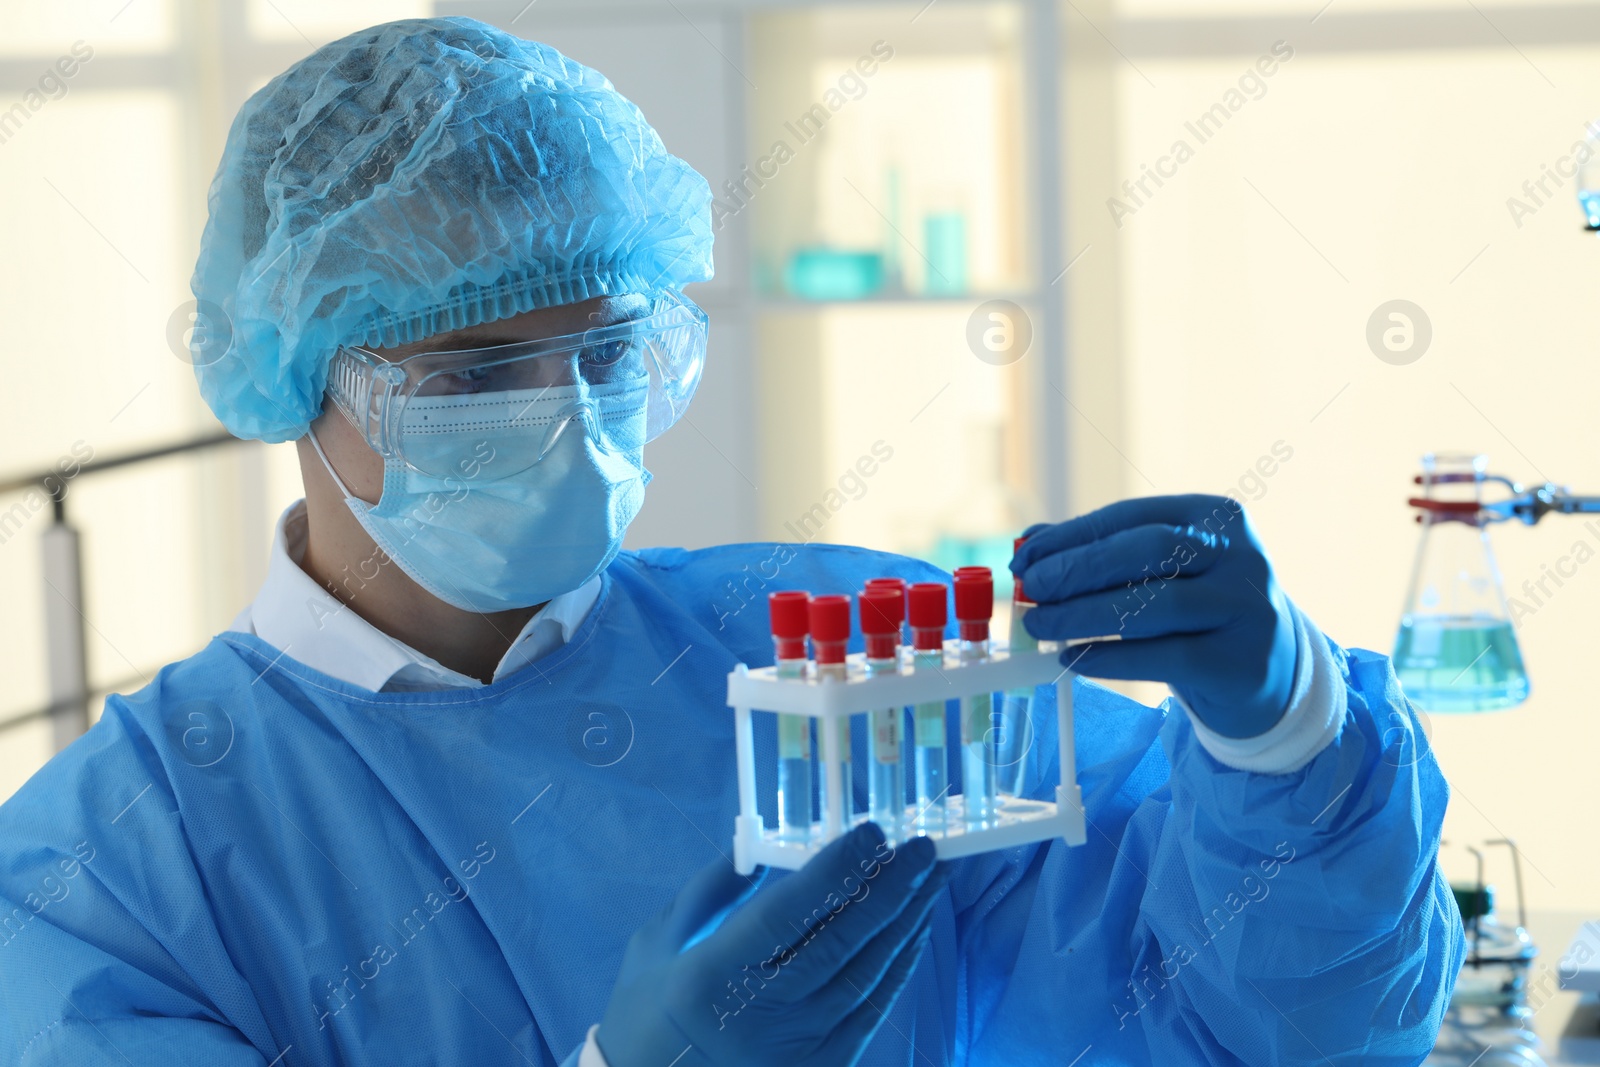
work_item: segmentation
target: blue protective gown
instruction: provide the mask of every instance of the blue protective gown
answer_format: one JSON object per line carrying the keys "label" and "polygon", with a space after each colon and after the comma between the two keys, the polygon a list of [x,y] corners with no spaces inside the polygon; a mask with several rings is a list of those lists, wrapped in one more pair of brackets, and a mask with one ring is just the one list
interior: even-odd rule
{"label": "blue protective gown", "polygon": [[[850,592],[881,573],[926,581],[943,575],[914,561],[843,547],[748,546],[624,553],[608,568],[597,604],[567,646],[482,690],[375,694],[322,675],[250,636],[228,632],[133,696],[109,699],[102,720],[0,807],[0,1065],[557,1064],[572,1057],[605,1007],[627,938],[703,864],[728,851],[737,806],[732,714],[725,704],[725,676],[735,663],[771,663],[763,593],[777,587]],[[861,1061],[870,1065],[1418,1064],[1431,1044],[1461,958],[1459,919],[1434,859],[1447,788],[1382,656],[1335,650],[1348,683],[1350,712],[1338,738],[1300,772],[1275,777],[1226,769],[1201,750],[1187,721],[1080,681],[1076,696],[1078,771],[1091,827],[1084,847],[1045,843],[957,861],[924,958]],[[1058,777],[1052,706],[1043,707],[1031,791],[1048,797]]]}

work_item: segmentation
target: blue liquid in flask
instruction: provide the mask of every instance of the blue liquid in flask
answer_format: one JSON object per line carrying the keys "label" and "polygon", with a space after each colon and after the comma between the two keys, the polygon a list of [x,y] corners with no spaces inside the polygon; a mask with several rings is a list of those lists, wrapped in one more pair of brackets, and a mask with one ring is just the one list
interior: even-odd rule
{"label": "blue liquid in flask", "polygon": [[1587,224],[1590,229],[1600,230],[1600,192],[1585,190],[1579,194],[1580,204],[1586,217]]}
{"label": "blue liquid in flask", "polygon": [[1407,696],[1426,711],[1465,712],[1503,709],[1522,703],[1529,695],[1529,683],[1512,625],[1505,618],[1483,615],[1406,617],[1397,636],[1393,658],[1398,678]]}

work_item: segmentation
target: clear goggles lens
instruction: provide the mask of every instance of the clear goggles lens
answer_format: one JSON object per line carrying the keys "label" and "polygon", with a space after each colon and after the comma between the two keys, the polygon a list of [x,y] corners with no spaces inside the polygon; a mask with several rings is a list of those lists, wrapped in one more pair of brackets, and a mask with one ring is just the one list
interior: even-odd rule
{"label": "clear goggles lens", "polygon": [[570,335],[477,349],[424,353],[391,362],[366,349],[347,347],[337,352],[330,369],[329,396],[379,454],[398,457],[421,474],[442,478],[498,479],[525,471],[549,452],[564,433],[582,430],[600,447],[617,453],[636,450],[677,422],[693,395],[703,370],[707,332],[705,312],[679,293],[654,295],[650,312],[643,317]]}

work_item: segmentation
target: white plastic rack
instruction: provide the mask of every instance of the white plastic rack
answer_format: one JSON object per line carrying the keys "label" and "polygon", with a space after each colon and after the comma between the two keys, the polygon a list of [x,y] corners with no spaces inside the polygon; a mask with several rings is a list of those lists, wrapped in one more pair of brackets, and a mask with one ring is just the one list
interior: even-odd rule
{"label": "white plastic rack", "polygon": [[[827,722],[884,709],[1055,684],[1062,783],[1057,788],[1055,802],[1037,801],[1001,793],[998,816],[989,826],[969,830],[963,823],[961,795],[947,796],[946,831],[932,836],[941,860],[1060,837],[1069,845],[1083,845],[1086,830],[1080,790],[1076,782],[1071,673],[1062,670],[1055,647],[1012,655],[1003,645],[992,646],[988,660],[961,661],[958,641],[946,641],[941,670],[912,670],[912,651],[904,648],[899,673],[868,675],[864,654],[847,657],[847,678],[778,678],[773,667],[751,669],[741,663],[728,675],[728,702],[735,712],[740,814],[735,818],[734,863],[739,873],[750,874],[758,864],[794,870],[848,829],[841,818],[844,782],[838,729],[818,728],[825,817],[806,842],[781,841],[776,830],[766,828],[758,811],[752,711],[799,714]],[[915,826],[915,806],[908,806],[907,826]],[[852,825],[868,818],[863,812],[853,819]]]}

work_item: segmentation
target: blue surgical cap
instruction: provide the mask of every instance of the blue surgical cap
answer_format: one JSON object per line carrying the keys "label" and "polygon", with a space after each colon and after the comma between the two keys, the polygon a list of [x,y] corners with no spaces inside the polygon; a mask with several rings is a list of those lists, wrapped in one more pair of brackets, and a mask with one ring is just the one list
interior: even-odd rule
{"label": "blue surgical cap", "polygon": [[330,359],[340,345],[388,346],[545,307],[607,295],[673,290],[712,277],[711,193],[701,174],[670,154],[640,111],[602,75],[556,52],[466,17],[401,20],[364,30],[327,45],[277,77],[247,101],[233,122],[209,196],[209,215],[192,284],[200,316],[190,346],[202,395],[229,432],[274,443],[302,436],[321,409]]}

